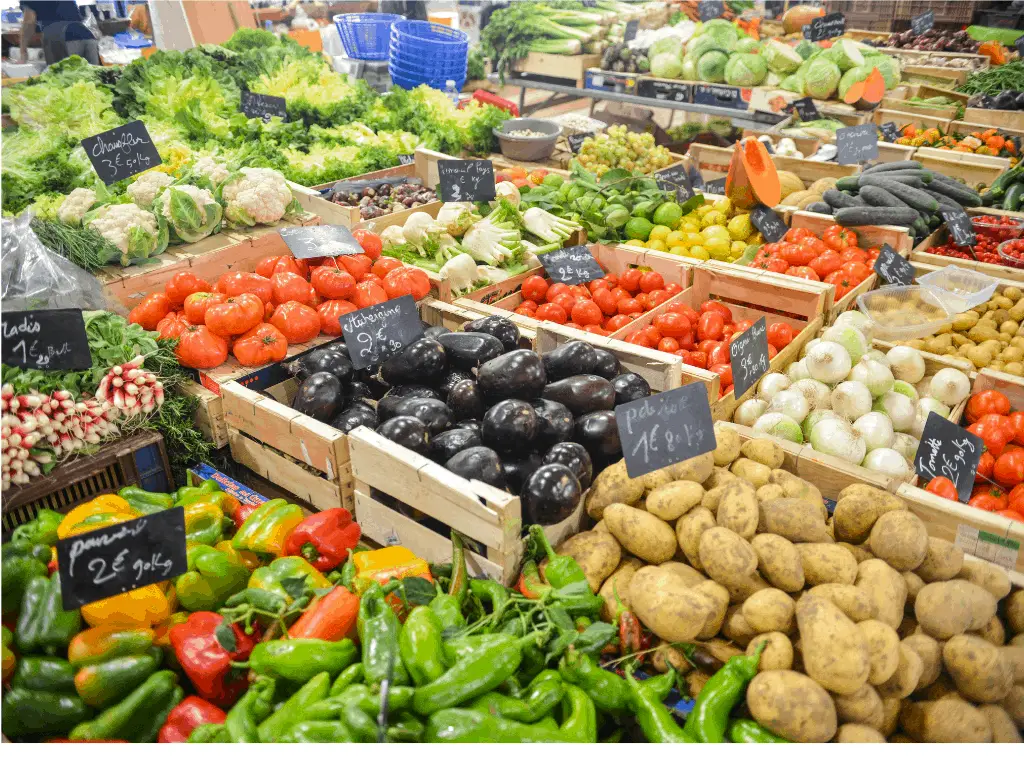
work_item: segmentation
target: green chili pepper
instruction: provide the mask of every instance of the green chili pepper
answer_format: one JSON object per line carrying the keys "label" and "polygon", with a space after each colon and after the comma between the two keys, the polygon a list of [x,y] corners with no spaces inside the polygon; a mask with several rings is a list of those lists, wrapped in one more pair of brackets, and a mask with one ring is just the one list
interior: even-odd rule
{"label": "green chili pepper", "polygon": [[[627,714],[630,710],[630,697],[626,681],[618,675],[602,668],[589,655],[580,653],[571,647],[563,656],[559,663],[559,672],[564,680],[581,688],[593,699],[598,709],[609,714],[618,715]],[[667,696],[671,690],[674,682],[674,673],[670,671],[660,675],[650,677],[639,685],[659,702]]]}
{"label": "green chili pepper", "polygon": [[227,730],[228,740],[233,743],[259,743],[258,725],[270,714],[273,707],[276,684],[274,678],[258,678],[235,704],[227,714],[224,724]]}
{"label": "green chili pepper", "polygon": [[491,617],[490,622],[492,627],[498,625],[510,600],[510,591],[498,582],[490,579],[469,579],[469,592],[487,606],[489,604]]}
{"label": "green chili pepper", "polygon": [[571,741],[582,743],[597,743],[597,716],[595,704],[586,692],[574,685],[566,684],[563,705],[566,712],[560,730],[562,736]]}
{"label": "green chili pepper", "polygon": [[337,641],[308,638],[296,638],[266,641],[255,646],[249,658],[250,668],[258,674],[285,679],[293,683],[303,684],[321,673],[327,673],[329,677],[337,676],[357,659],[358,652],[353,642],[347,638]]}
{"label": "green chili pepper", "polygon": [[375,718],[366,711],[372,698],[372,693],[366,685],[360,684],[355,684],[346,689],[340,696],[340,709],[338,713],[341,722],[346,726],[357,742],[369,743],[377,741],[377,726]]}
{"label": "green chili pepper", "polygon": [[241,609],[250,607],[260,612],[275,615],[283,612],[288,605],[288,600],[283,596],[275,592],[261,588],[249,587],[233,595],[225,601],[224,608]]}
{"label": "green chili pepper", "polygon": [[587,578],[585,573],[578,563],[570,556],[557,555],[548,541],[540,525],[530,525],[529,530],[530,534],[543,549],[547,556],[548,561],[544,571],[544,579],[555,589],[579,582],[587,583]]}
{"label": "green chili pepper", "polygon": [[356,741],[344,724],[340,722],[320,721],[306,721],[293,724],[288,730],[284,732],[277,741],[281,743],[351,743]]}
{"label": "green chili pepper", "polygon": [[357,625],[362,651],[362,662],[366,681],[370,684],[378,684],[391,675],[391,683],[402,684],[409,682],[409,676],[402,662],[400,652],[400,626],[394,611],[387,603],[380,585],[372,584],[362,595],[360,602]]}
{"label": "green chili pepper", "polygon": [[431,743],[563,743],[570,742],[558,730],[540,725],[529,725],[467,709],[443,709],[432,714],[428,720],[424,735],[424,741]]}
{"label": "green chili pepper", "polygon": [[21,653],[43,652],[53,654],[65,651],[71,639],[81,629],[81,614],[77,609],[70,611],[63,610],[59,573],[54,573],[50,577],[36,576],[26,584],[15,634],[16,643]]}
{"label": "green chili pepper", "polygon": [[330,675],[326,672],[321,672],[314,676],[276,710],[258,725],[257,732],[260,741],[264,743],[272,743],[278,741],[283,734],[294,725],[306,719],[303,714],[308,707],[326,698],[330,687]]}
{"label": "green chili pepper", "polygon": [[351,685],[362,682],[364,678],[362,663],[352,664],[339,674],[333,683],[329,692],[329,696],[333,697],[338,695]]}
{"label": "green chili pepper", "polygon": [[53,657],[22,657],[18,661],[11,684],[12,687],[30,690],[75,694],[75,671],[73,666],[64,659]]}
{"label": "green chili pepper", "polygon": [[741,700],[749,683],[757,673],[763,644],[751,655],[738,655],[730,658],[720,670],[710,677],[696,698],[693,709],[687,717],[685,731],[690,738],[699,743],[724,743],[730,714],[735,705]]}
{"label": "green chili pepper", "polygon": [[491,691],[475,699],[467,708],[523,723],[535,723],[553,710],[563,699],[564,685],[559,674],[553,670],[547,670],[536,675],[521,699]]}
{"label": "green chili pepper", "polygon": [[199,725],[192,731],[187,740],[187,743],[228,743],[229,741],[227,728],[224,723],[204,723]]}
{"label": "green chili pepper", "polygon": [[389,719],[386,735],[388,742],[421,742],[424,731],[424,724],[410,712],[401,712],[395,717]]}
{"label": "green chili pepper", "polygon": [[730,722],[727,733],[730,742],[737,743],[790,743],[788,740],[776,735],[753,720],[743,719],[737,719]]}
{"label": "green chili pepper", "polygon": [[177,676],[173,671],[163,670],[153,674],[130,694],[117,704],[106,709],[96,719],[79,724],[70,733],[71,740],[103,740],[120,739],[140,743],[150,742],[154,740],[168,713],[183,697],[182,689],[177,684]]}
{"label": "green chili pepper", "polygon": [[423,685],[431,682],[441,676],[445,670],[441,623],[431,608],[426,606],[418,606],[412,610],[401,629],[400,638],[400,651],[402,661],[415,685]]}
{"label": "green chili pepper", "polygon": [[75,693],[54,692],[13,687],[3,695],[2,717],[4,735],[15,738],[36,738],[46,736],[63,736],[92,715],[93,711]]}
{"label": "green chili pepper", "polygon": [[694,743],[697,741],[685,733],[682,727],[677,724],[672,714],[659,700],[652,689],[643,687],[627,670],[625,679],[630,701],[630,706],[645,736],[650,743]]}
{"label": "green chili pepper", "polygon": [[465,559],[464,544],[459,534],[452,530],[450,534],[453,546],[452,566],[452,573],[449,588],[447,594],[440,594],[432,600],[429,606],[437,617],[443,630],[453,627],[461,628],[466,626],[466,621],[462,613],[462,607],[467,591],[467,582],[468,578]]}
{"label": "green chili pepper", "polygon": [[49,509],[41,509],[36,512],[36,519],[18,526],[12,533],[11,542],[17,544],[42,544],[49,547],[55,545],[59,539],[57,531],[59,525],[65,515]]}

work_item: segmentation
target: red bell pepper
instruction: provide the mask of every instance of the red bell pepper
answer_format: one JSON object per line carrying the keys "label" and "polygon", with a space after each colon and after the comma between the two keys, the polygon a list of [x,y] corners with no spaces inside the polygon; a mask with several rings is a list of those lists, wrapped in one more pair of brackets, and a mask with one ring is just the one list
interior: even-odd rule
{"label": "red bell pepper", "polygon": [[254,512],[257,507],[252,505],[239,505],[233,514],[233,521],[237,531],[237,529],[241,528],[246,519]]}
{"label": "red bell pepper", "polygon": [[351,634],[355,626],[359,610],[360,598],[343,586],[337,586],[325,595],[317,597],[290,628],[288,633],[291,638],[310,638],[333,641],[339,641]]}
{"label": "red bell pepper", "polygon": [[225,722],[226,714],[222,709],[197,696],[191,695],[184,699],[172,709],[158,734],[158,743],[182,743],[186,742],[194,729],[203,724],[217,724]]}
{"label": "red bell pepper", "polygon": [[331,508],[308,517],[296,526],[288,536],[285,542],[285,554],[289,556],[300,556],[312,563],[317,570],[324,572],[331,570],[343,562],[348,557],[348,551],[357,545],[361,534],[360,525],[354,521],[350,512],[343,508]]}
{"label": "red bell pepper", "polygon": [[[231,661],[246,661],[257,642],[256,635],[246,635],[238,624],[227,624],[220,614],[204,611],[191,614],[186,622],[176,625],[169,630],[170,643],[183,670],[190,680],[199,696],[219,706],[229,707],[249,686],[244,671],[231,667]],[[229,628],[234,639],[233,643],[221,632],[227,645],[234,648],[226,648],[218,637],[218,629],[223,625]]]}

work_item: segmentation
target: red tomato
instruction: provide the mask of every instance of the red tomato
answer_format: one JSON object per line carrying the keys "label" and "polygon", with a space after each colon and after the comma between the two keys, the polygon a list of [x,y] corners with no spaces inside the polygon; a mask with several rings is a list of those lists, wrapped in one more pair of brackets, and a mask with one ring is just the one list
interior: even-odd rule
{"label": "red tomato", "polygon": [[268,323],[261,323],[235,341],[231,351],[242,365],[248,367],[258,367],[281,361],[287,355],[288,343],[283,334],[274,326]]}
{"label": "red tomato", "polygon": [[818,255],[815,251],[805,246],[797,244],[787,244],[781,250],[780,255],[784,259],[792,266],[806,266]]}
{"label": "red tomato", "polygon": [[799,244],[804,247],[808,248],[814,252],[814,253],[819,255],[827,249],[827,247],[824,242],[817,237],[812,236],[810,237],[806,237],[801,240]]}
{"label": "red tomato", "polygon": [[704,369],[708,368],[707,354],[702,351],[699,350],[695,351],[688,352],[688,364]]}
{"label": "red tomato", "polygon": [[995,414],[986,414],[966,429],[981,438],[985,444],[987,450],[997,459],[1001,455],[1007,444],[1014,436],[1012,427],[1008,418]]}
{"label": "red tomato", "polygon": [[599,324],[603,318],[603,313],[598,304],[592,300],[588,299],[584,299],[577,302],[573,307],[571,311],[572,321],[584,326]]}
{"label": "red tomato", "polygon": [[418,268],[403,265],[388,272],[384,279],[384,289],[389,299],[394,299],[404,295],[411,295],[414,301],[419,301],[425,298],[430,292],[430,282],[425,272]]}
{"label": "red tomato", "polygon": [[854,232],[839,225],[832,225],[825,230],[823,239],[826,245],[830,248],[837,251],[842,251],[845,247],[857,246],[857,236]]}
{"label": "red tomato", "polygon": [[356,254],[352,255],[344,255],[336,257],[336,261],[341,263],[339,266],[345,269],[358,281],[371,271],[372,265],[372,260],[365,254]]}
{"label": "red tomato", "polygon": [[647,310],[653,309],[668,300],[671,296],[663,289],[657,289],[647,294],[646,302],[644,303]]}
{"label": "red tomato", "polygon": [[677,283],[673,282],[668,282],[670,283],[666,283],[663,290],[667,292],[670,296],[674,296],[682,291],[682,287]]}
{"label": "red tomato", "polygon": [[370,230],[362,229],[358,229],[352,232],[353,236],[359,243],[362,247],[367,257],[374,261],[380,257],[383,246],[380,236]]}
{"label": "red tomato", "polygon": [[515,313],[531,318],[535,317],[535,308],[524,307],[521,305],[515,309]]}
{"label": "red tomato", "polygon": [[777,355],[778,351],[773,345],[769,344],[768,346],[769,356],[770,359]]}
{"label": "red tomato", "polygon": [[567,327],[582,331],[586,329],[577,323],[570,321],[563,324]]}
{"label": "red tomato", "polygon": [[673,304],[672,311],[685,315],[690,322],[691,327],[695,327],[700,317],[700,313],[688,305],[681,303]]}
{"label": "red tomato", "polygon": [[636,301],[640,303],[644,310],[648,309],[647,305],[648,297],[646,293],[640,292],[633,297]]}
{"label": "red tomato", "polygon": [[367,273],[357,281],[357,285],[365,283],[373,283],[382,288],[384,287],[384,279],[372,273]]}
{"label": "red tomato", "polygon": [[789,229],[784,238],[786,243],[800,243],[805,238],[814,236],[812,232],[809,229],[801,227]]}
{"label": "red tomato", "polygon": [[377,282],[367,281],[358,284],[354,292],[353,301],[359,309],[384,302],[388,300],[388,296],[385,290]]}
{"label": "red tomato", "polygon": [[782,258],[776,258],[774,257],[767,260],[765,267],[766,270],[778,273],[785,273],[790,267],[789,262]]}
{"label": "red tomato", "polygon": [[697,347],[698,350],[709,357],[711,352],[720,341],[713,339],[703,339],[698,342]]}
{"label": "red tomato", "polygon": [[272,289],[272,300],[274,304],[282,304],[288,301],[297,301],[312,307],[315,303],[316,297],[312,285],[300,276],[291,272],[285,271],[274,274],[271,279]]}
{"label": "red tomato", "polygon": [[647,337],[642,329],[638,331],[635,331],[629,334],[625,337],[625,341],[628,343],[646,347],[651,347],[648,337]]}
{"label": "red tomato", "polygon": [[592,296],[598,289],[605,289],[610,291],[613,285],[606,277],[593,280],[587,284]]}
{"label": "red tomato", "polygon": [[594,324],[588,324],[582,330],[602,336],[607,336],[608,332],[603,329],[600,325]]}
{"label": "red tomato", "polygon": [[563,283],[556,282],[551,284],[545,293],[545,298],[548,302],[552,302],[559,295],[570,293],[570,287]]}
{"label": "red tomato", "polygon": [[655,271],[643,272],[638,283],[641,291],[648,293],[652,291],[662,289],[665,284],[663,276]]}
{"label": "red tomato", "polygon": [[605,321],[604,328],[610,333],[614,333],[630,323],[632,319],[627,315],[621,314],[617,314]]}
{"label": "red tomato", "polygon": [[1018,411],[1013,413],[1008,417],[1013,428],[1014,432],[1013,442],[1024,446],[1024,411]]}
{"label": "red tomato", "polygon": [[518,308],[525,308],[531,311],[535,311],[539,306],[537,302],[532,300],[522,301]]}
{"label": "red tomato", "polygon": [[723,317],[725,323],[732,323],[733,321],[731,310],[726,306],[720,302],[716,301],[705,301],[700,306],[700,313],[715,312],[719,314]]}
{"label": "red tomato", "polygon": [[[721,388],[732,387],[733,381],[731,365],[725,364],[714,364],[709,366],[710,371],[719,375]],[[723,391],[723,395],[728,393]]]}
{"label": "red tomato", "polygon": [[852,246],[843,249],[840,251],[840,255],[844,262],[858,262],[863,263],[867,261],[868,257],[867,253],[862,249],[856,246]]}
{"label": "red tomato", "polygon": [[604,278],[600,278],[607,282],[610,289],[613,289],[618,286],[618,276],[613,273],[607,273]]}
{"label": "red tomato", "polygon": [[678,341],[674,338],[669,336],[664,336],[660,341],[657,347],[659,351],[671,353],[677,352],[680,348]]}
{"label": "red tomato", "polygon": [[794,266],[786,270],[785,274],[802,278],[814,281],[821,281],[818,275],[814,270],[807,266]]}
{"label": "red tomato", "polygon": [[994,467],[994,478],[996,482],[1005,487],[1013,487],[1024,482],[1024,448],[1014,447],[1009,447],[996,459]]}
{"label": "red tomato", "polygon": [[843,265],[839,270],[841,273],[849,276],[858,284],[869,278],[873,274],[872,270],[863,263],[855,261],[851,261]]}
{"label": "red tomato", "polygon": [[305,260],[297,260],[290,256],[273,256],[263,259],[256,267],[255,272],[261,276],[270,279],[274,274],[286,271],[292,272],[304,278],[308,278],[309,272],[309,267]]}
{"label": "red tomato", "polygon": [[986,450],[980,457],[978,466],[976,470],[975,479],[975,483],[982,483],[992,479],[994,472],[995,457]]}
{"label": "red tomato", "polygon": [[925,487],[925,490],[946,499],[953,501],[958,501],[958,494],[956,486],[950,479],[942,476],[936,476],[929,481]]}
{"label": "red tomato", "polygon": [[[243,334],[260,324],[264,314],[264,307],[259,298],[251,294],[242,294],[238,296],[228,298],[223,302],[209,306],[205,314],[205,323],[212,333],[225,338]],[[278,273],[278,276],[287,274],[298,280],[302,279],[292,273]]]}
{"label": "red tomato", "polygon": [[570,287],[570,293],[575,296],[582,299],[591,299],[591,294],[585,285],[575,285]]}
{"label": "red tomato", "polygon": [[320,266],[313,270],[311,277],[312,286],[319,296],[326,299],[348,299],[353,295],[356,287],[356,279],[346,271],[332,266]]}
{"label": "red tomato", "polygon": [[217,292],[230,296],[236,296],[246,293],[254,294],[265,304],[273,302],[273,285],[270,279],[251,273],[237,271],[222,274],[218,280],[217,287]]}
{"label": "red tomato", "polygon": [[200,292],[192,294],[185,299],[184,308],[184,314],[190,325],[199,325],[205,323],[205,314],[208,307],[223,302],[227,298],[224,294],[213,292]]}
{"label": "red tomato", "polygon": [[655,348],[661,340],[662,336],[658,330],[652,326],[649,326],[642,331],[649,343],[648,346]]}
{"label": "red tomato", "polygon": [[359,309],[352,303],[342,299],[334,299],[321,303],[316,309],[320,322],[321,333],[328,335],[335,336],[342,335],[340,316]]}
{"label": "red tomato", "polygon": [[521,287],[522,298],[538,302],[545,300],[549,285],[546,279],[539,275],[532,275],[524,280]]}
{"label": "red tomato", "polygon": [[623,271],[619,277],[619,286],[632,293],[637,291],[640,286],[640,280],[643,275],[639,269],[630,267]]}
{"label": "red tomato", "polygon": [[290,344],[298,344],[310,341],[320,333],[321,320],[316,310],[295,301],[290,301],[277,307],[269,322],[283,334]]}
{"label": "red tomato", "polygon": [[551,303],[557,304],[559,306],[563,309],[568,317],[579,298],[567,291],[557,295]]}
{"label": "red tomato", "polygon": [[162,319],[157,323],[156,330],[160,339],[171,338],[178,339],[182,332],[187,329],[190,324],[187,319],[187,316],[182,312],[177,312],[171,311]]}
{"label": "red tomato", "polygon": [[713,347],[708,355],[708,364],[714,366],[729,363],[731,358],[730,353],[730,346],[728,342],[723,341],[718,343]]}
{"label": "red tomato", "polygon": [[200,369],[213,368],[222,364],[226,361],[228,354],[228,340],[211,332],[205,325],[186,326],[179,336],[175,353],[181,365],[191,368]]}
{"label": "red tomato", "polygon": [[753,325],[753,321],[747,320],[741,320],[733,324],[733,333],[736,334],[741,333],[749,329]]}
{"label": "red tomato", "polygon": [[618,302],[617,310],[621,314],[642,313],[644,309],[643,305],[635,299],[631,298],[623,299]]}
{"label": "red tomato", "polygon": [[856,287],[858,283],[854,281],[851,276],[839,270],[828,275],[824,282],[831,284],[835,286],[835,300],[840,300]]}
{"label": "red tomato", "polygon": [[182,271],[171,277],[165,285],[164,293],[173,308],[181,308],[189,295],[198,292],[209,292],[212,288],[211,284],[205,280],[187,271]]}
{"label": "red tomato", "polygon": [[617,304],[620,300],[632,298],[632,294],[631,294],[620,286],[615,286],[611,291],[611,295],[615,300]]}
{"label": "red tomato", "polygon": [[778,349],[783,349],[794,339],[794,330],[788,323],[780,322],[769,324],[767,331],[767,337],[768,343]]}
{"label": "red tomato", "polygon": [[382,278],[386,276],[391,270],[404,266],[404,262],[390,257],[384,257],[376,260],[371,267],[371,272],[376,275]]}
{"label": "red tomato", "polygon": [[603,314],[609,316],[615,314],[617,310],[617,303],[609,290],[602,287],[593,291],[593,300],[601,310]]}
{"label": "red tomato", "polygon": [[1009,399],[1002,393],[992,389],[988,389],[975,393],[969,398],[966,408],[966,416],[969,423],[973,423],[985,415],[992,413],[1006,416],[1010,414],[1011,406]]}
{"label": "red tomato", "polygon": [[691,332],[692,328],[690,321],[685,314],[674,312],[665,312],[654,319],[654,326],[663,336],[680,337]]}
{"label": "red tomato", "polygon": [[808,266],[822,279],[839,269],[842,265],[842,260],[840,256],[833,251],[825,251],[810,262]]}
{"label": "red tomato", "polygon": [[559,303],[553,302],[549,302],[538,307],[535,313],[537,320],[547,320],[558,323],[565,323],[568,318],[568,313],[564,307]]}

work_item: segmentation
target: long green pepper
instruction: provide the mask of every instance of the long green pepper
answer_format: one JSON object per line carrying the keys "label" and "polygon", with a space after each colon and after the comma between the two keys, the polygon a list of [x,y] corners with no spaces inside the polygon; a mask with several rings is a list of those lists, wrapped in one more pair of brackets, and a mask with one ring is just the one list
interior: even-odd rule
{"label": "long green pepper", "polygon": [[409,676],[402,662],[399,641],[401,629],[397,616],[385,600],[384,593],[379,584],[372,584],[361,597],[357,621],[357,626],[362,652],[362,661],[364,676],[367,683],[373,685],[379,684],[390,675],[392,684],[404,684],[409,682]]}
{"label": "long green pepper", "polygon": [[306,709],[327,697],[330,686],[330,675],[326,672],[321,672],[313,677],[281,705],[277,710],[258,725],[257,732],[260,742],[267,743],[274,743],[294,725],[305,720],[304,714]]}
{"label": "long green pepper", "polygon": [[687,717],[685,731],[688,736],[699,743],[724,743],[731,711],[742,698],[748,685],[757,673],[763,644],[753,654],[735,656],[729,659],[724,666],[709,679],[696,698],[693,709]]}

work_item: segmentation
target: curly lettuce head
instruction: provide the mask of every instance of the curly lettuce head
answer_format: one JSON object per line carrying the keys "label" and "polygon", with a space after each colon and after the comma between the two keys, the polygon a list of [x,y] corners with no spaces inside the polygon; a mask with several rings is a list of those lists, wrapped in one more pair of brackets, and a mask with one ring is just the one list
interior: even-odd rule
{"label": "curly lettuce head", "polygon": [[15,88],[5,88],[2,93],[3,107],[9,112],[11,119],[21,127],[35,130],[58,131],[76,141],[115,127],[122,122],[112,108],[113,99],[108,90],[92,82],[80,81],[66,85],[42,83]]}

